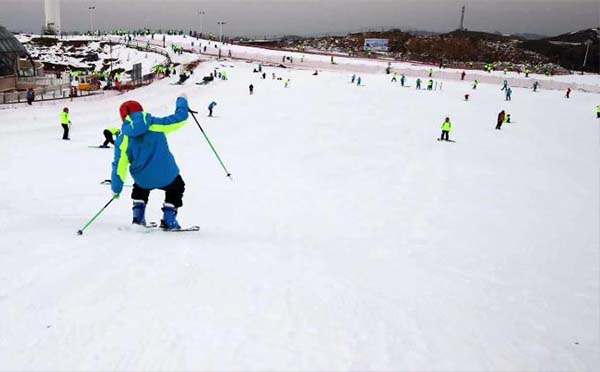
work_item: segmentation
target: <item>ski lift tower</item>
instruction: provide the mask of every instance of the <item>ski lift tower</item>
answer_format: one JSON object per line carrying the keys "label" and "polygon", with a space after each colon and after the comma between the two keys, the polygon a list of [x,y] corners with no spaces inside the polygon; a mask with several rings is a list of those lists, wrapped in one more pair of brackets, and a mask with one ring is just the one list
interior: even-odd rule
{"label": "ski lift tower", "polygon": [[45,17],[44,32],[48,34],[60,35],[61,30],[60,7],[60,0],[45,0],[44,4],[45,6]]}
{"label": "ski lift tower", "polygon": [[464,24],[464,19],[466,7],[466,5],[463,5],[461,9],[461,14],[460,25],[459,30],[461,31],[465,31]]}

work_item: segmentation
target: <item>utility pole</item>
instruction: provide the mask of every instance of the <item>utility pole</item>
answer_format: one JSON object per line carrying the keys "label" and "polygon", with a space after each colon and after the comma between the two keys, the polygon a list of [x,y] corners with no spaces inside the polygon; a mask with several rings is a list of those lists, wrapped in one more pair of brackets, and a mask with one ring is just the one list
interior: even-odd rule
{"label": "utility pole", "polygon": [[90,31],[93,35],[94,30],[93,23],[93,11],[97,8],[94,6],[90,6],[89,8],[88,6],[90,21]]}
{"label": "utility pole", "polygon": [[222,29],[223,29],[223,25],[227,24],[227,22],[221,21],[217,22],[217,25],[218,23],[220,29],[219,36],[219,40],[222,45],[223,40],[222,39],[223,34]]}
{"label": "utility pole", "polygon": [[583,75],[584,73],[585,67],[587,63],[588,55],[590,47],[591,44],[593,43],[592,40],[589,40],[584,43],[587,45],[587,46],[585,54],[583,63],[582,68],[581,74]]}
{"label": "utility pole", "polygon": [[465,30],[464,25],[464,19],[466,7],[466,5],[463,5],[461,9],[461,17],[459,30],[462,31],[464,31]]}
{"label": "utility pole", "polygon": [[198,15],[200,16],[200,37],[202,37],[203,29],[203,17],[205,14],[205,12],[203,11],[198,11]]}

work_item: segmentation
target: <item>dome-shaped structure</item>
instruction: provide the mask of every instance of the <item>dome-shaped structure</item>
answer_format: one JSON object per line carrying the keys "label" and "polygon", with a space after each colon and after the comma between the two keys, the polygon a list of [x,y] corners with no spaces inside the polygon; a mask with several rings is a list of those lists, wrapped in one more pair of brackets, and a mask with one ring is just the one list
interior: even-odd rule
{"label": "dome-shaped structure", "polygon": [[0,76],[16,75],[19,58],[27,56],[28,53],[24,46],[16,39],[14,35],[5,28],[0,25]]}

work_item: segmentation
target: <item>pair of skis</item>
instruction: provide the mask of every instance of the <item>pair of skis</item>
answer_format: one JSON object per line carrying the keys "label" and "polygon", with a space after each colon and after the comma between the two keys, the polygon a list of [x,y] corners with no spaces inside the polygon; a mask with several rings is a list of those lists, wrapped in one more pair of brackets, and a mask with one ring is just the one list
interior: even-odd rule
{"label": "pair of skis", "polygon": [[[151,222],[145,225],[136,225],[143,228],[150,229],[161,229],[166,232],[188,232],[199,231],[201,227],[197,226],[191,226],[179,229],[166,229],[160,228],[159,224],[155,222]],[[100,183],[100,184],[105,185],[111,185],[111,180],[107,179],[101,182]],[[124,187],[132,187],[132,185],[124,185]]]}
{"label": "pair of skis", "polygon": [[195,226],[183,227],[179,229],[167,229],[161,228],[159,224],[155,222],[151,222],[145,225],[137,225],[145,229],[159,229],[166,232],[196,232],[200,230],[200,226]]}

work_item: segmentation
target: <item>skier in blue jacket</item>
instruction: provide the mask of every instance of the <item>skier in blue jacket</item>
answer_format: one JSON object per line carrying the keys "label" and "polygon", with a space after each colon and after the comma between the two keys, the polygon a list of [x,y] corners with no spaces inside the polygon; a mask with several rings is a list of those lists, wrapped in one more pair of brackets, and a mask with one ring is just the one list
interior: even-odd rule
{"label": "skier in blue jacket", "polygon": [[180,226],[176,218],[178,209],[183,205],[182,199],[185,188],[185,183],[180,175],[180,171],[170,150],[167,142],[166,135],[183,127],[188,117],[188,100],[183,94],[176,100],[176,109],[174,114],[161,118],[155,117],[144,111],[141,105],[135,101],[127,101],[120,106],[120,114],[123,121],[121,132],[115,143],[115,151],[112,172],[111,186],[115,197],[119,197],[128,172],[132,175],[134,182],[131,196],[133,200],[133,224],[145,225],[145,209],[151,189],[160,189],[165,191],[165,199],[162,210],[164,215],[160,226],[165,229],[178,230]]}
{"label": "skier in blue jacket", "polygon": [[213,110],[216,105],[217,107],[217,103],[213,101],[209,104],[208,108],[209,112],[209,115],[207,116],[212,117],[213,115]]}

